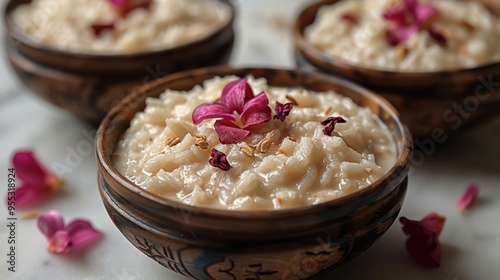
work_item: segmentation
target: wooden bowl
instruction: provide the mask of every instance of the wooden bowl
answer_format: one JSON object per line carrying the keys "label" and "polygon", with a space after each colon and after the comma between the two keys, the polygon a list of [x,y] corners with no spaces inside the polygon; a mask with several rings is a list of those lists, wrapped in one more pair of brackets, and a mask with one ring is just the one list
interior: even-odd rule
{"label": "wooden bowl", "polygon": [[[401,209],[407,186],[407,177],[412,149],[412,139],[407,129],[400,122],[396,111],[386,101],[366,90],[341,79],[318,74],[286,70],[258,69],[237,69],[226,67],[214,67],[187,71],[171,75],[132,93],[110,111],[102,122],[97,133],[96,150],[99,173],[99,185],[101,197],[111,219],[126,238],[142,252],[165,267],[183,275],[197,279],[304,279],[320,273],[346,262],[365,251],[391,226]],[[310,90],[321,91],[333,90],[351,98],[359,105],[367,107],[380,117],[387,126],[397,146],[397,163],[377,182],[359,191],[336,200],[312,206],[275,211],[257,211],[251,212],[209,209],[191,206],[163,198],[140,188],[118,172],[111,161],[111,156],[121,136],[128,127],[135,114],[145,109],[145,98],[158,97],[165,89],[190,90],[194,86],[214,77],[227,75],[265,77],[270,85],[286,87],[303,87]]]}
{"label": "wooden bowl", "polygon": [[439,143],[445,140],[450,133],[461,128],[478,123],[500,113],[497,108],[500,104],[500,63],[493,63],[475,68],[454,70],[447,70],[432,72],[405,72],[387,71],[356,66],[342,60],[334,58],[317,50],[304,39],[304,30],[315,21],[317,12],[323,6],[333,4],[343,0],[322,0],[304,8],[296,20],[294,27],[296,64],[300,67],[316,69],[323,72],[344,77],[365,86],[381,95],[392,103],[401,114],[401,119],[408,125],[413,136],[420,139],[429,139]]}
{"label": "wooden bowl", "polygon": [[227,64],[232,51],[234,40],[233,22],[235,13],[233,2],[229,0],[217,0],[230,8],[230,17],[226,24],[207,36],[195,41],[166,49],[126,54],[107,54],[72,52],[51,47],[32,40],[20,31],[15,25],[9,14],[19,5],[31,2],[31,0],[10,0],[4,10],[4,22],[6,29],[6,51],[8,59],[20,80],[33,92],[47,101],[65,109],[79,117],[94,123],[98,123],[114,104],[135,88],[174,72],[205,66]]}

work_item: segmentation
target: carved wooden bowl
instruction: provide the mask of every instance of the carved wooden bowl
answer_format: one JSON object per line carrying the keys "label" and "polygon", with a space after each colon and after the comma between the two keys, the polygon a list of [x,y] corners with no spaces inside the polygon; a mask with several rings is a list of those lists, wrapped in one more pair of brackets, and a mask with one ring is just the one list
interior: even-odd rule
{"label": "carved wooden bowl", "polygon": [[[477,124],[490,117],[499,114],[498,108],[500,104],[500,63],[494,63],[475,68],[432,72],[397,72],[366,68],[350,64],[344,61],[333,58],[317,50],[304,39],[304,30],[315,21],[317,12],[322,6],[333,4],[343,0],[322,0],[304,8],[297,18],[294,26],[296,63],[299,67],[318,70],[326,73],[344,77],[365,86],[381,95],[392,103],[400,113],[402,121],[408,125],[413,136],[420,139],[429,139],[439,143],[445,140],[452,132],[464,127]],[[485,4],[492,3],[488,0],[483,0]],[[500,4],[495,11],[499,12]]]}
{"label": "carved wooden bowl", "polygon": [[217,0],[229,7],[231,12],[229,21],[219,29],[203,38],[189,43],[161,50],[141,52],[129,54],[109,54],[81,53],[66,51],[41,44],[29,38],[16,28],[9,15],[18,5],[31,2],[31,0],[10,0],[4,9],[4,22],[6,29],[6,53],[10,63],[21,82],[37,95],[47,101],[65,109],[75,115],[94,123],[98,123],[115,103],[121,99],[133,89],[155,80],[167,74],[183,70],[206,66],[227,64],[232,51],[234,40],[233,23],[235,11],[231,0]]}
{"label": "carved wooden bowl", "polygon": [[[389,103],[368,91],[342,79],[313,73],[283,70],[261,69],[235,69],[227,67],[214,67],[187,71],[171,75],[134,92],[112,109],[102,122],[97,133],[96,150],[99,173],[99,187],[103,202],[112,220],[125,237],[142,252],[165,267],[183,275],[197,279],[304,279],[335,267],[359,255],[371,246],[392,224],[400,211],[407,187],[407,177],[412,149],[412,139],[406,127],[400,123],[397,113]],[[136,113],[144,109],[146,97],[158,97],[165,89],[187,90],[209,78],[227,75],[265,77],[271,86],[296,87],[300,86],[310,90],[321,91],[333,90],[351,98],[359,105],[367,107],[380,117],[387,126],[397,146],[397,162],[384,177],[364,189],[336,200],[312,206],[275,211],[258,211],[252,212],[209,209],[191,206],[169,200],[143,190],[120,174],[113,165],[111,157],[117,143]]]}

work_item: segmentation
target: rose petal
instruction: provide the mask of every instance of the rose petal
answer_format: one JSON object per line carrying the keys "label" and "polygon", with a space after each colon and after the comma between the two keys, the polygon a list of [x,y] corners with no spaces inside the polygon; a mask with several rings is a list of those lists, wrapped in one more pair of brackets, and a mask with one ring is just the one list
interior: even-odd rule
{"label": "rose petal", "polygon": [[221,102],[223,105],[230,109],[229,113],[230,112],[235,111],[240,114],[243,112],[245,103],[255,97],[252,90],[248,84],[246,78],[242,78],[244,79],[239,79],[231,82],[226,85],[222,91]]}
{"label": "rose petal", "polygon": [[418,0],[403,0],[403,6],[405,7],[406,11],[412,12],[416,10],[419,4],[417,1]]}
{"label": "rose petal", "polygon": [[216,131],[219,136],[219,141],[223,144],[233,144],[238,143],[242,141],[247,137],[250,132],[247,130],[242,129],[237,126],[232,122],[227,120],[217,120],[214,125]]}
{"label": "rose petal", "polygon": [[341,117],[330,117],[320,123],[326,127],[323,129],[323,133],[328,136],[332,136],[331,135],[333,132],[337,123],[346,123],[346,120]]}
{"label": "rose petal", "polygon": [[71,248],[76,250],[83,249],[90,245],[102,236],[101,232],[93,228],[92,224],[85,220],[80,219],[76,219],[71,222],[66,226],[66,230],[71,240]]}
{"label": "rose petal", "polygon": [[445,46],[447,44],[447,40],[445,36],[440,32],[435,29],[431,28],[427,29],[427,30],[430,36],[441,45]]}
{"label": "rose petal", "polygon": [[438,236],[439,236],[444,226],[446,219],[445,217],[433,212],[424,217],[420,223],[426,230],[430,231]]}
{"label": "rose petal", "polygon": [[462,212],[471,208],[475,202],[478,196],[479,192],[479,187],[476,185],[470,185],[462,195],[457,202],[457,206]]}
{"label": "rose petal", "polygon": [[388,8],[387,9],[383,14],[384,19],[388,21],[392,22],[397,25],[404,25],[408,24],[407,19],[407,11],[404,5],[398,5],[396,6],[392,6]]}
{"label": "rose petal", "polygon": [[39,229],[46,238],[51,239],[57,231],[64,229],[64,219],[62,215],[57,211],[53,210],[50,210],[38,216],[37,221],[37,225]]}
{"label": "rose petal", "polygon": [[49,241],[48,250],[52,253],[64,253],[68,251],[69,250],[72,243],[71,239],[67,231],[65,230],[58,230],[52,237]]}
{"label": "rose petal", "polygon": [[441,253],[441,249],[438,237],[443,229],[446,218],[436,213],[431,213],[425,217],[420,221],[416,221],[410,220],[404,217],[400,217],[400,221],[403,225],[403,232],[410,237],[406,242],[406,248],[411,257],[420,265],[432,268],[440,266]]}
{"label": "rose petal", "polygon": [[21,209],[29,205],[34,204],[43,200],[52,193],[52,188],[48,185],[35,185],[26,184],[22,186],[15,189],[15,198],[16,206]]}
{"label": "rose petal", "polygon": [[259,124],[267,122],[271,119],[271,108],[267,107],[263,109],[253,108],[247,110],[241,115],[241,119],[244,125],[243,126],[244,129],[250,127],[250,126]]}
{"label": "rose petal", "polygon": [[260,124],[269,121],[271,118],[271,110],[269,106],[268,107],[269,101],[267,95],[263,92],[245,103],[243,111],[241,115],[241,119],[243,124],[243,128],[246,128],[252,125]]}
{"label": "rose petal", "polygon": [[192,115],[192,119],[194,124],[198,124],[207,119],[216,118],[228,119],[229,120],[236,121],[236,117],[232,114],[230,109],[222,104],[216,103],[211,104],[205,103],[207,104],[202,104],[195,108]]}
{"label": "rose petal", "polygon": [[414,15],[416,23],[420,26],[424,25],[427,21],[436,15],[439,14],[439,10],[435,7],[431,5],[428,5],[418,4],[414,11]]}
{"label": "rose petal", "polygon": [[274,117],[274,119],[279,119],[282,123],[290,113],[293,108],[293,103],[289,103],[283,104],[277,101],[276,100],[275,110],[276,114]]}
{"label": "rose petal", "polygon": [[226,171],[230,170],[231,167],[228,161],[227,160],[227,156],[223,153],[215,149],[212,149],[211,156],[209,160],[209,162],[212,166],[217,167],[224,171]]}
{"label": "rose petal", "polygon": [[101,33],[106,30],[113,30],[115,27],[114,23],[101,24],[97,23],[96,24],[92,24],[91,27],[93,32],[96,37],[100,36]]}
{"label": "rose petal", "polygon": [[39,185],[44,183],[48,175],[51,175],[42,164],[39,163],[32,151],[17,151],[14,155],[12,162],[15,169],[15,173],[18,178],[27,184],[34,185]]}
{"label": "rose petal", "polygon": [[412,26],[395,28],[395,29],[386,30],[385,37],[386,41],[392,46],[395,46],[401,43],[406,41],[414,34],[418,32],[419,28],[414,25],[410,25]]}
{"label": "rose petal", "polygon": [[413,235],[408,238],[405,244],[407,250],[414,261],[419,264],[425,267],[432,268],[436,268],[440,266],[441,254],[441,247],[439,241],[435,238],[431,236],[419,235]]}
{"label": "rose petal", "polygon": [[261,93],[245,102],[242,113],[243,115],[245,111],[251,108],[265,109],[267,106],[268,108],[269,100],[265,92],[261,92]]}

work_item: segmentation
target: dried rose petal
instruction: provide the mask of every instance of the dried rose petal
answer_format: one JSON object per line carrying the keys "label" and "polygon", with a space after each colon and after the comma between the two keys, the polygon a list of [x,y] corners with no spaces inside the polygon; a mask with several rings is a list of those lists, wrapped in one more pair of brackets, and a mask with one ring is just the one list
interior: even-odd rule
{"label": "dried rose petal", "polygon": [[402,216],[399,221],[403,224],[403,232],[409,236],[406,242],[406,247],[407,251],[413,259],[414,261],[423,266],[431,268],[439,267],[441,258],[441,248],[439,240],[439,236],[443,228],[446,219],[445,217],[433,212],[425,217],[420,221],[416,221],[410,220]]}
{"label": "dried rose petal", "polygon": [[341,20],[354,24],[357,24],[358,20],[356,16],[350,13],[343,13],[340,17]]}
{"label": "dried rose petal", "polygon": [[323,129],[323,133],[328,136],[331,136],[334,130],[337,123],[346,123],[346,120],[341,117],[330,117],[325,120],[321,122],[321,124],[327,126]]}
{"label": "dried rose petal", "polygon": [[46,169],[37,159],[32,151],[29,150],[25,151],[19,151],[14,154],[12,161],[16,176],[23,184],[15,189],[15,200],[17,208],[22,208],[39,202],[47,198],[51,195],[60,191],[63,181]]}
{"label": "dried rose petal", "polygon": [[293,108],[293,103],[287,103],[283,104],[277,101],[276,100],[276,104],[275,109],[276,115],[274,115],[274,119],[278,119],[282,122],[284,122],[285,119],[290,113]]}
{"label": "dried rose petal", "polygon": [[263,92],[255,96],[246,79],[240,79],[228,83],[223,89],[220,103],[202,104],[194,109],[192,116],[193,123],[198,124],[207,119],[219,118],[214,125],[216,131],[219,136],[219,141],[223,144],[232,144],[240,142],[249,135],[251,126],[267,122],[271,119],[271,109],[268,105],[269,101],[267,95]]}
{"label": "dried rose petal", "polygon": [[426,30],[432,38],[441,45],[444,46],[446,46],[447,42],[447,40],[445,36],[442,33],[435,29],[431,28],[430,28]]}
{"label": "dried rose petal", "polygon": [[211,156],[209,160],[210,165],[217,167],[224,171],[226,171],[230,170],[231,167],[228,161],[227,162],[227,157],[224,153],[219,151],[215,149],[212,149]]}
{"label": "dried rose petal", "polygon": [[479,188],[478,186],[473,184],[469,186],[459,199],[457,203],[457,206],[462,212],[471,208],[475,202],[478,196],[479,192]]}
{"label": "dried rose petal", "polygon": [[48,250],[52,253],[66,253],[72,251],[79,251],[85,249],[102,236],[101,232],[93,228],[92,224],[85,220],[79,219],[74,220],[65,227],[63,216],[58,212],[54,210],[50,210],[40,215],[37,220],[37,225],[39,229],[48,241]]}
{"label": "dried rose petal", "polygon": [[399,5],[390,6],[384,13],[383,18],[387,21],[389,27],[386,31],[385,37],[388,44],[395,46],[407,40],[421,29],[426,29],[426,26],[430,19],[439,14],[438,9],[432,5],[419,3],[417,0],[405,0]]}
{"label": "dried rose petal", "polygon": [[115,27],[114,23],[109,23],[107,24],[92,24],[91,27],[95,36],[97,37],[100,36],[101,33],[106,30],[113,30]]}

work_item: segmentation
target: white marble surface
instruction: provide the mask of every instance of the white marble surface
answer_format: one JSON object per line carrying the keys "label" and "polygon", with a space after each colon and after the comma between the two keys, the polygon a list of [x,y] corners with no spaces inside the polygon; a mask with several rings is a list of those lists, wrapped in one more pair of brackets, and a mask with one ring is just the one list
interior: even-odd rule
{"label": "white marble surface", "polygon": [[[15,273],[7,271],[7,215],[3,205],[0,211],[0,279],[51,279],[55,280],[84,279],[184,279],[158,265],[129,244],[110,221],[101,203],[96,184],[96,166],[93,153],[84,149],[91,143],[85,135],[93,132],[93,128],[62,111],[36,98],[20,85],[9,70],[5,58],[0,58],[0,197],[5,197],[7,186],[7,171],[13,151],[22,148],[34,149],[43,161],[52,166],[57,163],[68,167],[63,176],[66,182],[65,193],[38,208],[42,210],[57,209],[69,219],[80,217],[89,218],[106,236],[84,256],[76,258],[50,254],[46,249],[46,241],[36,228],[34,220],[18,220],[17,225],[17,260]],[[418,267],[411,261],[404,248],[405,238],[397,221],[377,243],[361,256],[319,279],[398,279],[485,280],[500,279],[500,165],[498,160],[500,155],[500,119],[460,134],[440,146],[439,150],[426,157],[424,163],[414,168],[410,176],[409,189],[401,215],[417,220],[434,210],[446,216],[447,220],[441,239],[443,248],[442,265],[439,269],[429,270]],[[291,33],[286,31],[295,12],[306,0],[240,0],[238,4],[239,16],[237,21],[238,39],[232,62],[235,66],[251,65],[293,68]],[[456,199],[470,183],[477,183],[481,188],[480,199],[474,209],[466,214],[461,214],[455,207]],[[80,154],[75,153],[79,148]]]}

